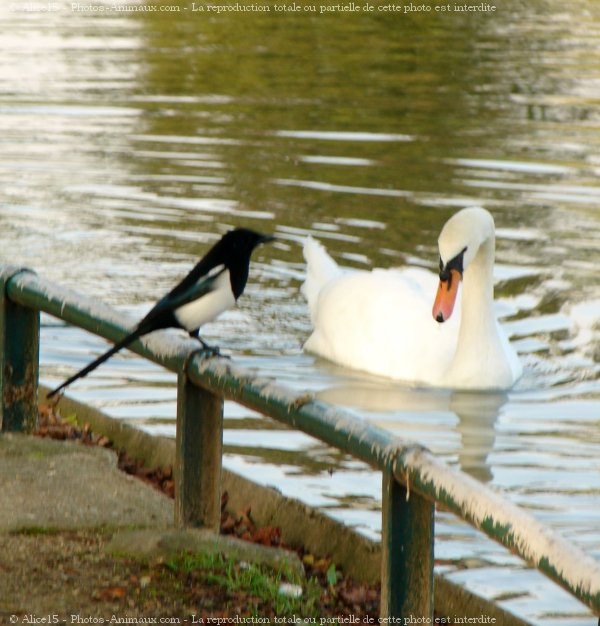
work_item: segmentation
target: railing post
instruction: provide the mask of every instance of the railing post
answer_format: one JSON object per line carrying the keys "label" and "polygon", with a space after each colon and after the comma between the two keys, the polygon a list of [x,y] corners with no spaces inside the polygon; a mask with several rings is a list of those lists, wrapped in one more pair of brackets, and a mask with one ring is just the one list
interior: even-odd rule
{"label": "railing post", "polygon": [[28,270],[12,267],[4,267],[0,272],[0,420],[2,431],[12,431],[31,432],[36,428],[38,419],[37,394],[38,388],[40,315],[38,310],[29,309],[11,301],[7,293],[8,283],[15,275]]}
{"label": "railing post", "polygon": [[223,426],[223,398],[194,385],[183,370],[178,377],[175,485],[175,527],[191,526],[208,528],[218,533],[220,526],[220,492],[221,478]]}
{"label": "railing post", "polygon": [[391,471],[383,470],[382,518],[382,566],[381,589],[381,618],[402,618],[404,624],[412,616],[419,623],[433,623],[433,581],[434,507],[432,503],[413,492],[407,497],[407,488],[396,481]]}

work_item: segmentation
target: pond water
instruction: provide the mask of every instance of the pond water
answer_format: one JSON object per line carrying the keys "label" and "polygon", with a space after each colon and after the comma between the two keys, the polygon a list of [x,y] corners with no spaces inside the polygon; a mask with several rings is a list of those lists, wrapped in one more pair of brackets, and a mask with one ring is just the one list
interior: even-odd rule
{"label": "pond water", "polygon": [[[95,0],[96,10],[78,9],[60,0],[50,3],[4,2],[0,11],[0,217],[2,262],[33,267],[42,275],[140,317],[229,226],[244,225],[279,235],[279,244],[262,248],[254,258],[250,283],[238,306],[202,333],[240,362],[295,388],[346,406],[364,419],[426,445],[447,462],[474,475],[600,559],[600,183],[600,5],[592,0],[501,0],[495,12],[437,12],[433,1],[428,12],[381,12],[376,1],[372,12],[311,11],[285,12],[201,12],[178,0],[161,3],[179,11],[116,12],[109,1]],[[498,313],[525,366],[524,378],[507,394],[472,394],[417,390],[336,367],[301,351],[310,329],[307,307],[299,292],[304,270],[300,244],[308,233],[321,239],[340,263],[359,268],[415,264],[436,270],[436,237],[445,220],[459,207],[481,204],[494,213],[497,226],[496,300]],[[225,466],[314,505],[377,538],[380,521],[380,477],[363,464],[235,405],[226,404]],[[449,514],[437,514],[437,570],[537,624],[596,624],[587,609],[501,548]],[[71,388],[72,395],[155,434],[174,435],[175,392],[173,375],[125,352]],[[107,346],[103,341],[44,316],[42,343],[42,382],[54,385]]]}

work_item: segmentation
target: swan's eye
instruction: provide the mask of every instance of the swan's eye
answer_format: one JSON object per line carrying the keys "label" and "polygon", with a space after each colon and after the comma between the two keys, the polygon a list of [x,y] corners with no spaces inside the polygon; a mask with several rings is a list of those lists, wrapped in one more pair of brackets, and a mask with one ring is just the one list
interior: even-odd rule
{"label": "swan's eye", "polygon": [[463,258],[467,248],[466,246],[459,254],[454,257],[444,266],[440,256],[440,271],[439,276],[441,281],[445,282],[451,280],[451,276],[450,271],[454,270],[458,271],[462,276],[463,272]]}
{"label": "swan's eye", "polygon": [[463,261],[464,255],[468,247],[464,247],[462,251],[450,260],[446,266],[447,270],[455,269],[462,274],[464,269],[463,266]]}

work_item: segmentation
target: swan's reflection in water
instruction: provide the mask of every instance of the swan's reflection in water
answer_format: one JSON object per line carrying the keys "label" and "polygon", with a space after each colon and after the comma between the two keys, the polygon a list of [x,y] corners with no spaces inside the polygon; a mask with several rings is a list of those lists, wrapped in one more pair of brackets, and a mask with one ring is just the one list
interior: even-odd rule
{"label": "swan's reflection in water", "polygon": [[495,444],[495,427],[496,421],[502,407],[508,400],[507,394],[502,392],[492,393],[477,393],[453,392],[450,398],[450,410],[458,416],[457,430],[460,434],[462,444],[459,453],[459,464],[460,468],[482,482],[488,482],[492,480],[493,476],[492,466],[489,458]]}
{"label": "swan's reflection in water", "polygon": [[508,398],[506,393],[471,392],[401,387],[389,382],[355,380],[322,390],[317,394],[320,399],[336,405],[359,409],[372,414],[368,419],[374,424],[391,431],[398,437],[416,440],[451,462],[458,462],[459,468],[482,482],[491,482],[493,474],[489,455],[494,449],[496,420]]}

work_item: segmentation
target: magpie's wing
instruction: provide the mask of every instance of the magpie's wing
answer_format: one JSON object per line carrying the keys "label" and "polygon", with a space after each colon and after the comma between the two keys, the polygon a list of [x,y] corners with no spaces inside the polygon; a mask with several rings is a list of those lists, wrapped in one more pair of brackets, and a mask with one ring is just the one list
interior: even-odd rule
{"label": "magpie's wing", "polygon": [[[187,293],[190,289],[194,289],[202,283],[205,278],[215,278],[225,270],[223,252],[219,242],[208,251],[208,252],[176,286],[166,295],[164,299],[180,297]],[[197,298],[192,298],[191,301]]]}
{"label": "magpie's wing", "polygon": [[192,302],[206,295],[214,290],[215,282],[217,279],[226,269],[224,265],[213,268],[208,274],[195,281],[190,280],[194,270],[180,283],[170,292],[161,299],[150,311],[140,323],[140,327],[145,323],[151,322],[166,314],[172,313],[184,305]]}

